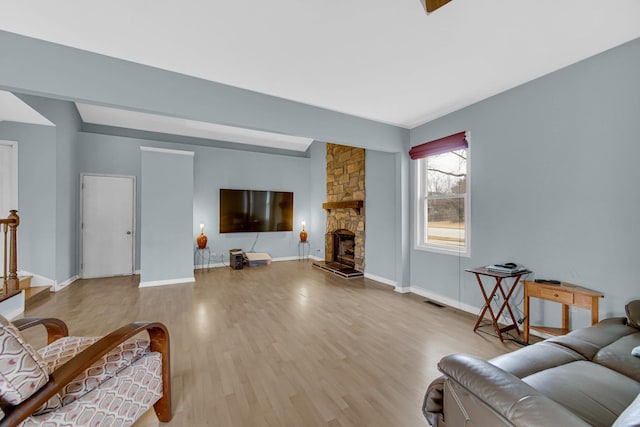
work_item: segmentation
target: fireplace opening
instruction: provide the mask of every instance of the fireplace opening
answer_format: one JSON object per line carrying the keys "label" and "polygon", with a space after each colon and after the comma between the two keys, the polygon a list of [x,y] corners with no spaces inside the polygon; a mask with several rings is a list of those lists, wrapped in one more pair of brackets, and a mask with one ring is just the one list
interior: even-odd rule
{"label": "fireplace opening", "polygon": [[350,232],[349,230],[342,229],[334,232],[334,235],[338,237],[334,239],[334,259],[339,263],[351,267],[355,267],[355,233]]}
{"label": "fireplace opening", "polygon": [[356,234],[348,229],[338,229],[325,234],[325,262],[313,262],[314,266],[336,274],[346,278],[352,278],[364,276],[362,272],[356,269]]}
{"label": "fireplace opening", "polygon": [[355,266],[355,233],[346,229],[339,229],[326,234],[328,247],[332,248],[331,254],[327,251],[326,255],[330,255],[330,259],[327,259],[327,262],[338,264],[340,268],[344,268],[353,269]]}

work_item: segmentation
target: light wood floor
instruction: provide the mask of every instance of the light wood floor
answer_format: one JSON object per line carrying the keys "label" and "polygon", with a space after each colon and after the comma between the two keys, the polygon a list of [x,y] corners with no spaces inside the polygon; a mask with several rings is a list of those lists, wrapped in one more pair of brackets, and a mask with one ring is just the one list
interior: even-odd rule
{"label": "light wood floor", "polygon": [[[61,318],[67,322],[72,335],[102,335],[130,321],[162,321],[168,326],[171,338],[174,418],[169,426],[428,426],[421,413],[422,398],[428,384],[438,376],[437,363],[445,354],[465,352],[488,358],[516,349],[513,343],[501,344],[497,338],[472,332],[474,317],[451,309],[434,307],[415,295],[395,293],[391,287],[363,278],[347,280],[313,268],[309,262],[290,261],[236,271],[226,268],[197,271],[195,285],[188,284],[138,289],[139,276],[79,281],[52,296],[49,300],[27,310],[24,316],[49,316]],[[30,331],[27,339],[38,346],[44,345],[44,331]],[[135,426],[158,426],[155,415],[150,411]]]}

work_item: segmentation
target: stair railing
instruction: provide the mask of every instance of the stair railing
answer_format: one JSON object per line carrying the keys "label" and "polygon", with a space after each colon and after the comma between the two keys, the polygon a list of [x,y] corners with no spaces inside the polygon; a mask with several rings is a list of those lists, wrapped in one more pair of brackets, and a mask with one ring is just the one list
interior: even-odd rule
{"label": "stair railing", "polygon": [[2,227],[4,251],[3,268],[3,290],[4,296],[8,296],[17,293],[19,289],[19,280],[17,274],[17,230],[20,221],[16,210],[11,210],[7,219],[0,219],[0,226]]}

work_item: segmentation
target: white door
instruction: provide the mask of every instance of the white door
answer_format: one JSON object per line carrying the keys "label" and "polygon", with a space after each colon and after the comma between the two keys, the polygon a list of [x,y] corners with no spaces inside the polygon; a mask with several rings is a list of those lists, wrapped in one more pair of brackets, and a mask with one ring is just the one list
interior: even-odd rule
{"label": "white door", "polygon": [[82,175],[82,246],[81,277],[86,278],[105,277],[121,275],[130,275],[134,273],[134,259],[135,177],[128,177],[89,175]]}
{"label": "white door", "polygon": [[[13,209],[18,210],[17,180],[17,147],[15,142],[11,141],[4,141],[0,140],[0,218],[5,219],[9,216],[9,211]],[[1,271],[4,260],[4,227],[0,227],[0,276],[4,273]]]}

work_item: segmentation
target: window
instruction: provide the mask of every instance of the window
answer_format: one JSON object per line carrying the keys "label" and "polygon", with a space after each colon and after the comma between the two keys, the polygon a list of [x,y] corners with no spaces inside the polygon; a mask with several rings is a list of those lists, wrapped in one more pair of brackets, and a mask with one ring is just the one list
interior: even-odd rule
{"label": "window", "polygon": [[[417,209],[416,215],[417,223],[416,243],[417,248],[438,252],[469,256],[469,211],[468,150],[466,141],[462,132],[461,143],[423,152],[423,156],[417,159],[416,167]],[[427,147],[432,143],[422,144]]]}

